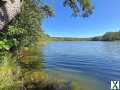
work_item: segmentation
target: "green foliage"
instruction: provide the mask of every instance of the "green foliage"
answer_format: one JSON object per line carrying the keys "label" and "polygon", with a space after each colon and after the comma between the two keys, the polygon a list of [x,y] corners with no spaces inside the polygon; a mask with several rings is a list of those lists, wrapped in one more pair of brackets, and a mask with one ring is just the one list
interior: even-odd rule
{"label": "green foliage", "polygon": [[9,49],[13,46],[12,42],[5,39],[1,41],[0,42],[0,50],[11,50]]}
{"label": "green foliage", "polygon": [[108,33],[104,34],[102,40],[107,41],[109,41],[120,40],[120,32],[106,32]]}
{"label": "green foliage", "polygon": [[92,14],[93,10],[93,6],[91,5],[91,1],[89,0],[64,0],[63,6],[64,4],[65,8],[66,6],[71,8],[73,11],[73,15],[77,16],[82,14],[83,17],[87,17]]}
{"label": "green foliage", "polygon": [[102,36],[100,36],[92,38],[92,40],[99,41],[99,40],[106,41],[111,41],[120,40],[120,31],[118,32],[108,32],[106,33]]}
{"label": "green foliage", "polygon": [[28,46],[26,47],[33,45],[36,41],[38,37],[40,38],[44,38],[46,37],[46,33],[45,35],[41,27],[41,23],[43,19],[49,16],[52,16],[53,14],[52,9],[48,6],[44,4],[40,4],[42,3],[38,0],[32,0],[34,1],[28,0],[24,0],[23,3],[22,7],[21,12],[11,23],[12,26],[17,26],[17,28],[25,30],[27,32],[23,32],[22,35],[23,38],[19,39],[24,42],[20,44],[25,44],[21,46]]}
{"label": "green foliage", "polygon": [[9,51],[9,50],[13,48],[17,48],[21,46],[25,38],[26,32],[27,31],[21,28],[19,28],[15,26],[10,26],[7,28],[9,29],[4,32],[0,32],[1,37],[0,40],[0,50],[4,51],[5,50]]}
{"label": "green foliage", "polygon": [[9,26],[8,31],[8,35],[18,35],[23,34],[27,31],[21,28],[18,28],[14,26]]}
{"label": "green foliage", "polygon": [[[81,16],[86,17],[87,17],[92,14],[93,10],[93,7],[91,3],[91,0],[64,0],[63,2],[63,6],[66,7],[68,7],[72,9],[74,17],[75,16],[83,15]],[[45,1],[43,0],[44,1],[40,0],[32,0],[34,4],[35,3],[38,7],[40,11],[41,11],[43,16],[49,15],[47,16],[53,16],[54,14],[52,8],[51,10],[51,6],[50,8],[49,6],[44,4],[43,2]]]}
{"label": "green foliage", "polygon": [[16,62],[16,58],[13,58],[12,55],[13,54],[11,54],[7,52],[3,54],[1,54],[0,61],[2,61],[0,64],[0,90],[14,90],[14,88],[12,88],[18,86],[19,82],[18,78],[20,74],[20,70],[19,66],[17,66],[15,62]]}
{"label": "green foliage", "polygon": [[[34,33],[37,34],[34,32],[39,31],[39,33],[42,32],[43,32],[41,28],[41,23],[44,18],[48,16],[52,16],[53,13],[51,8],[50,7],[46,5],[42,5],[42,6],[40,5],[39,7],[40,2],[37,2],[37,0],[32,0],[35,2],[33,2],[30,0],[25,0],[23,3],[21,12],[15,19],[15,21],[14,19],[12,23],[14,23],[12,24],[18,26],[25,29],[25,30],[29,31],[29,34],[33,33],[34,35]],[[37,33],[38,36],[38,32]]]}
{"label": "green foliage", "polygon": [[18,26],[9,26],[8,28],[7,35],[7,39],[12,41],[14,47],[18,48],[26,45],[27,42],[25,42],[27,36],[25,35],[27,35],[27,31],[25,29],[17,27]]}

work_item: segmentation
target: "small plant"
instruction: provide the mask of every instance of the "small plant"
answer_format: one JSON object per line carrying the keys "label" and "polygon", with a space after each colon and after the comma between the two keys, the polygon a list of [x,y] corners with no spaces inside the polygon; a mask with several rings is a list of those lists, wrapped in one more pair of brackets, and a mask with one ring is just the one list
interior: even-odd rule
{"label": "small plant", "polygon": [[27,31],[25,30],[24,29],[13,26],[9,26],[8,31],[8,35],[16,35],[23,34]]}
{"label": "small plant", "polygon": [[13,45],[13,43],[9,40],[3,39],[5,40],[1,40],[0,43],[0,50],[10,50],[10,49]]}
{"label": "small plant", "polygon": [[21,28],[19,28],[15,26],[10,26],[9,25],[8,30],[5,31],[7,32],[0,32],[1,36],[0,41],[0,50],[4,51],[8,51],[12,48],[18,48],[25,45],[22,44],[26,44],[22,42],[24,41],[28,41],[24,39],[27,39],[25,38],[27,33],[26,30],[25,30]]}

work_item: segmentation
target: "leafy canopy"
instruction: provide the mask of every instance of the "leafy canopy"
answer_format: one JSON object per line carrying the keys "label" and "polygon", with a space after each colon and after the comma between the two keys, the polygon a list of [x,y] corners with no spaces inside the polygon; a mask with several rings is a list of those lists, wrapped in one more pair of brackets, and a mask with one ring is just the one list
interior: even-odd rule
{"label": "leafy canopy", "polygon": [[[82,14],[83,17],[87,17],[92,14],[93,10],[93,7],[91,3],[91,0],[64,0],[63,2],[63,6],[66,7],[68,7],[72,9],[73,13],[71,13],[75,16],[81,16]],[[32,0],[32,2],[36,4],[38,7],[39,5],[39,9],[44,11],[47,12],[48,15],[51,16],[54,14],[51,14],[52,8],[51,10],[49,6],[44,4],[44,0]]]}
{"label": "leafy canopy", "polygon": [[78,15],[82,15],[83,17],[87,17],[92,14],[93,10],[93,7],[91,3],[91,0],[64,0],[63,5],[66,7],[70,7],[73,11],[73,15],[78,16]]}

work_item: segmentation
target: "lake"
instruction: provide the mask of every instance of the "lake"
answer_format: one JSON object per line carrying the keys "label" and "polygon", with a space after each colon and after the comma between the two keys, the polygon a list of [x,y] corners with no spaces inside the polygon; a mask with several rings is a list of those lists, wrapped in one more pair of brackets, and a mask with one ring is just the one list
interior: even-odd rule
{"label": "lake", "polygon": [[115,80],[120,81],[120,42],[114,41],[116,42],[111,42],[93,41],[82,41],[78,42],[50,42],[46,45],[44,46],[43,51],[43,55],[44,59],[43,63],[45,67],[45,69],[48,73],[50,77],[51,76],[58,78],[62,78],[61,77],[65,79],[76,81],[81,88],[81,90],[110,90],[110,82],[111,80]]}

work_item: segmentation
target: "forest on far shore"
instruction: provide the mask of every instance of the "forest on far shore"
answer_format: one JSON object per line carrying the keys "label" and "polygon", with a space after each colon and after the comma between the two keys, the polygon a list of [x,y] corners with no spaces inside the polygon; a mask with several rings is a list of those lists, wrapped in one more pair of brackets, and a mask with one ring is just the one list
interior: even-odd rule
{"label": "forest on far shore", "polygon": [[48,35],[49,38],[47,39],[50,41],[113,41],[120,40],[120,31],[116,32],[106,32],[104,35],[100,36],[90,37],[86,38],[82,38],[76,37],[78,38],[72,37],[51,37]]}
{"label": "forest on far shore", "polygon": [[113,41],[120,40],[120,31],[116,32],[109,32],[105,33],[103,36],[97,36],[92,38],[91,40],[96,41]]}

